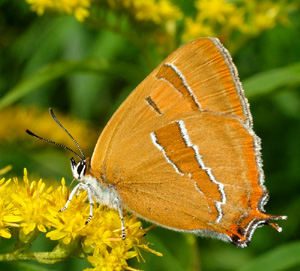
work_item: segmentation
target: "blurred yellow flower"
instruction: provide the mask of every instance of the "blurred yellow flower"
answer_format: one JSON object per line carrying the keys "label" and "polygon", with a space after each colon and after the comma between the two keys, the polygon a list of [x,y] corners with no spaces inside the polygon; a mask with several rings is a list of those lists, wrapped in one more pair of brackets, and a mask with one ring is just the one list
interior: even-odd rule
{"label": "blurred yellow flower", "polygon": [[243,7],[239,8],[235,8],[235,12],[234,12],[233,16],[228,16],[228,17],[224,26],[224,28],[228,28],[232,30],[231,31],[235,30],[239,30],[241,32],[245,32],[246,23],[244,22],[246,21],[245,14],[245,8]]}
{"label": "blurred yellow flower", "polygon": [[[255,1],[244,0],[239,1],[221,0],[194,0],[194,5],[196,13],[191,11],[187,8],[183,8],[184,4],[169,0],[60,0],[25,0],[31,5],[31,9],[35,11],[40,15],[47,11],[55,11],[74,15],[81,23],[87,18],[89,18],[89,25],[95,27],[106,27],[111,30],[121,33],[136,42],[140,38],[134,35],[135,31],[140,34],[145,33],[144,39],[141,38],[140,42],[156,43],[158,50],[164,56],[173,51],[176,46],[178,41],[185,42],[204,36],[211,36],[218,37],[231,51],[230,44],[234,44],[235,51],[248,39],[266,30],[274,27],[279,23],[285,23],[289,22],[287,15],[292,8],[293,4],[286,1],[254,0]],[[176,37],[177,33],[181,33],[181,40]]]}
{"label": "blurred yellow flower", "polygon": [[[128,266],[127,260],[135,257],[139,260],[141,254],[140,250],[145,250],[160,256],[161,254],[150,249],[144,237],[149,228],[144,230],[140,221],[135,216],[124,211],[124,219],[126,230],[126,240],[121,239],[121,224],[118,212],[101,205],[94,206],[94,214],[92,220],[86,225],[86,221],[89,215],[90,206],[86,199],[86,192],[79,193],[70,203],[67,210],[60,212],[59,211],[65,204],[68,197],[68,191],[63,178],[60,186],[56,185],[50,186],[41,180],[37,181],[29,181],[26,168],[24,174],[23,182],[20,184],[17,178],[6,180],[3,177],[0,181],[0,237],[7,238],[11,238],[10,228],[14,228],[18,234],[18,247],[27,244],[31,244],[41,232],[45,233],[48,239],[60,242],[53,251],[45,255],[54,262],[56,256],[58,261],[71,256],[85,255],[94,268],[88,270],[116,270],[133,269]],[[41,258],[44,253],[36,253],[36,260],[42,262],[46,260]],[[13,253],[9,257],[11,258],[15,257]]]}
{"label": "blurred yellow flower", "polygon": [[50,10],[54,8],[54,1],[52,0],[26,0],[27,3],[31,5],[31,10],[37,12],[38,15],[43,15],[45,11],[46,10]]}
{"label": "blurred yellow flower", "polygon": [[185,21],[185,27],[186,31],[184,33],[182,37],[182,39],[187,41],[190,40],[194,39],[195,37],[208,36],[215,36],[216,34],[213,29],[214,28],[211,27],[207,24],[203,24],[202,22],[198,21],[198,22],[193,20],[192,18],[188,17]]}
{"label": "blurred yellow flower", "polygon": [[[254,1],[244,0],[240,1],[218,0],[196,0],[194,3],[197,13],[195,17],[184,17],[184,31],[182,37],[183,41],[187,41],[195,39],[201,36],[210,36],[210,35],[219,37],[225,45],[231,49],[227,42],[232,43],[233,36],[237,38],[240,37],[242,42],[248,38],[258,34],[267,29],[275,27],[278,22],[287,22],[288,5],[284,5],[284,2],[273,2],[268,0],[258,1]],[[235,35],[240,32],[243,36]],[[238,44],[235,44],[234,48],[238,48]]]}
{"label": "blurred yellow flower", "polygon": [[89,16],[89,11],[88,9],[90,8],[92,0],[58,0],[57,2],[56,0],[57,10],[60,10],[62,13],[73,14],[78,21],[82,22],[86,19],[85,18]]}
{"label": "blurred yellow flower", "polygon": [[254,15],[253,26],[254,24],[254,29],[258,29],[256,30],[262,29],[266,29],[273,28],[276,24],[278,20],[278,16],[280,13],[280,7],[275,5],[273,5],[270,3],[264,3],[260,8]]}
{"label": "blurred yellow flower", "polygon": [[132,0],[131,4],[127,6],[129,10],[135,17],[139,21],[152,21],[157,24],[165,23],[170,20],[176,20],[181,18],[182,16],[180,9],[166,0],[161,0],[156,2],[155,0]]}
{"label": "blurred yellow flower", "polygon": [[235,9],[236,8],[234,4],[228,1],[224,0],[199,0],[195,2],[195,6],[199,12],[199,16],[214,21],[222,23],[225,23],[227,18],[229,14],[233,14],[233,13]]}
{"label": "blurred yellow flower", "polygon": [[88,10],[91,4],[91,0],[26,0],[27,3],[31,5],[31,10],[35,11],[39,15],[43,15],[45,11],[54,11],[62,13],[71,14],[75,16],[78,21],[82,22],[86,19],[85,18],[89,16],[89,10]]}
{"label": "blurred yellow flower", "polygon": [[[72,149],[74,149],[74,145],[69,146],[73,142],[51,117],[47,109],[25,108],[18,106],[12,106],[6,108],[0,112],[1,125],[0,128],[0,144],[5,144],[21,140],[30,140],[34,144],[46,146],[44,142],[37,140],[32,141],[32,139],[25,131],[27,129],[31,130],[41,136],[49,139],[55,142],[68,146]],[[72,135],[79,143],[82,149],[87,152],[91,152],[101,131],[90,125],[86,122],[82,121],[57,113],[55,109],[55,114],[58,115],[59,119]]]}
{"label": "blurred yellow flower", "polygon": [[46,11],[54,11],[74,15],[78,21],[83,22],[90,14],[89,9],[94,2],[95,7],[105,8],[105,4],[109,6],[113,10],[119,12],[122,10],[138,21],[151,21],[157,24],[165,23],[170,20],[177,20],[182,18],[182,12],[177,6],[172,4],[169,0],[157,0],[159,1],[151,0],[108,0],[104,1],[90,0],[26,0],[27,3],[31,5],[31,9],[41,16]]}

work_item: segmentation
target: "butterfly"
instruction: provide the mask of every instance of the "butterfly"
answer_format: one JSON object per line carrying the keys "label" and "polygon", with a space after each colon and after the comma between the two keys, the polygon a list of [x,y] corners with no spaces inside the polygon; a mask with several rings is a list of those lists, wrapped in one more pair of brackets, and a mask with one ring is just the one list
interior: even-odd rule
{"label": "butterfly", "polygon": [[[286,219],[286,216],[276,216],[268,214],[263,210],[269,196],[264,184],[264,176],[260,151],[261,141],[252,129],[252,118],[246,98],[230,55],[217,38],[200,38],[182,46],[165,59],[128,97],[111,118],[102,132],[97,142],[91,159],[86,159],[77,142],[61,124],[50,109],[51,116],[69,135],[78,146],[80,155],[71,150],[79,159],[78,163],[71,157],[71,167],[73,175],[79,182],[73,190],[63,210],[67,208],[68,204],[79,189],[87,190],[91,208],[87,222],[93,218],[93,198],[97,202],[119,211],[123,240],[126,236],[122,209],[127,209],[143,219],[172,230],[217,238],[234,244],[239,247],[247,247],[256,228],[266,223],[281,232],[281,228],[272,220]],[[27,130],[28,134],[68,149],[64,146],[38,136]]]}

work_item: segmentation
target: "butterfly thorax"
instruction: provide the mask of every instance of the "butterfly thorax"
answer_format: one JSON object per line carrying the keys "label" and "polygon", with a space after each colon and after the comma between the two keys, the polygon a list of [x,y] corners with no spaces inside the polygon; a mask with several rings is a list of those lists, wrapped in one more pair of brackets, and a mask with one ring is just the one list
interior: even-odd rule
{"label": "butterfly thorax", "polygon": [[71,159],[71,169],[74,177],[82,184],[81,187],[89,193],[91,193],[92,198],[94,198],[97,203],[102,204],[114,209],[118,209],[119,207],[118,205],[120,201],[120,197],[117,192],[113,185],[107,183],[104,179],[95,177],[93,173],[93,169],[91,169],[90,164],[90,160],[88,157],[86,160],[82,160],[76,164],[74,160],[75,159]]}
{"label": "butterfly thorax", "polygon": [[83,176],[82,181],[84,183],[89,187],[93,197],[97,203],[102,204],[114,209],[118,210],[118,205],[116,199],[120,199],[120,198],[115,188],[111,185],[101,182],[97,179],[91,175],[87,175]]}

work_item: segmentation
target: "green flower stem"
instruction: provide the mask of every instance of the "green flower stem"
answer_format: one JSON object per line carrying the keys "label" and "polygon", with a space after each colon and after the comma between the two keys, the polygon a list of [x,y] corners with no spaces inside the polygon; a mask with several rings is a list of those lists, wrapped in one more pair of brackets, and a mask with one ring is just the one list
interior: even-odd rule
{"label": "green flower stem", "polygon": [[70,254],[65,251],[44,252],[18,252],[20,251],[16,252],[0,254],[0,261],[7,261],[28,260],[34,260],[40,263],[49,264],[51,264],[65,260],[70,257]]}

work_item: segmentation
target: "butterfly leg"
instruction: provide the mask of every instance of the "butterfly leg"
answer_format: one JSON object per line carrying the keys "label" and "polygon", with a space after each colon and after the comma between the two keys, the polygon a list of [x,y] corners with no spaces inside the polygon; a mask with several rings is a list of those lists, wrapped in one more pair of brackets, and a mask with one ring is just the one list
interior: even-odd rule
{"label": "butterfly leg", "polygon": [[121,203],[120,199],[117,196],[114,200],[115,202],[115,206],[117,207],[121,221],[122,237],[123,241],[125,239],[126,235],[125,230],[125,226],[123,214]]}
{"label": "butterfly leg", "polygon": [[89,216],[86,222],[84,223],[87,224],[91,221],[93,214],[93,205],[94,201],[93,200],[91,186],[88,184],[83,185],[85,186],[85,190],[88,192],[88,196],[90,207],[90,211]]}
{"label": "butterfly leg", "polygon": [[85,190],[86,190],[88,194],[88,197],[90,205],[90,211],[89,216],[85,224],[87,224],[91,221],[93,214],[93,205],[94,201],[93,200],[91,186],[87,184],[82,183],[78,183],[80,184],[76,185],[70,194],[70,195],[65,205],[59,212],[65,211],[67,209],[68,205],[78,190],[79,191],[80,189]]}
{"label": "butterfly leg", "polygon": [[68,205],[74,196],[77,191],[82,188],[82,183],[80,183],[76,185],[70,194],[68,199],[65,205],[59,212],[62,212],[66,210],[68,206]]}

